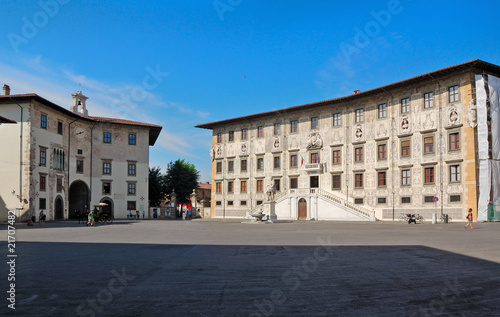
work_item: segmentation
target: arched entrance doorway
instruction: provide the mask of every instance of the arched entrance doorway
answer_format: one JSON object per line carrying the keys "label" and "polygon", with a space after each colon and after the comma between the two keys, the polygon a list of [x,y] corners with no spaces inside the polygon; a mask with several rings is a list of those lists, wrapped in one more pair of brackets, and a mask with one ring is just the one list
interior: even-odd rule
{"label": "arched entrance doorway", "polygon": [[55,210],[54,219],[57,220],[64,220],[64,207],[63,198],[62,200],[61,196],[57,196],[55,200]]}
{"label": "arched entrance doorway", "polygon": [[69,196],[69,203],[68,218],[77,218],[76,211],[85,212],[86,209],[90,209],[89,206],[89,190],[86,184],[82,181],[75,181],[70,185]]}
{"label": "arched entrance doorway", "polygon": [[103,213],[107,213],[108,214],[114,219],[114,212],[113,203],[112,199],[106,197],[100,200],[102,201],[99,202],[104,203],[108,205],[101,208]]}
{"label": "arched entrance doorway", "polygon": [[301,220],[306,220],[307,218],[307,203],[305,199],[303,198],[301,198],[298,203],[298,219]]}

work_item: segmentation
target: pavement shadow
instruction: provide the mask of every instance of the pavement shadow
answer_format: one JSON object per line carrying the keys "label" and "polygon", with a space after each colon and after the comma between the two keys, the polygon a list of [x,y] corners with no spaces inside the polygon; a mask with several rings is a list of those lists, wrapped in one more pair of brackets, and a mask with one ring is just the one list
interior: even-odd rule
{"label": "pavement shadow", "polygon": [[[500,279],[498,275],[500,264],[427,247],[419,246],[318,246],[188,245],[58,243],[18,242],[16,246],[15,279],[16,313],[21,315],[40,316],[441,316],[493,316],[500,310]],[[4,264],[0,268],[3,277],[9,275]],[[6,302],[0,312],[8,310]]]}

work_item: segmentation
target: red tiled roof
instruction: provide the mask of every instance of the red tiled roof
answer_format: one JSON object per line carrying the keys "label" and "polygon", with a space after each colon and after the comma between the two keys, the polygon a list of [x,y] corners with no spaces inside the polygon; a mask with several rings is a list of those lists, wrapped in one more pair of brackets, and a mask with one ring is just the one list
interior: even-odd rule
{"label": "red tiled roof", "polygon": [[15,102],[29,102],[33,99],[55,110],[65,114],[71,117],[86,121],[93,122],[99,122],[117,124],[129,125],[145,127],[149,127],[149,145],[154,145],[161,131],[162,126],[151,124],[122,119],[113,118],[95,117],[90,116],[86,117],[79,114],[73,112],[50,101],[34,93],[28,94],[0,95],[0,103]]}
{"label": "red tiled roof", "polygon": [[211,190],[211,184],[203,183],[198,183],[198,189],[202,189]]}
{"label": "red tiled roof", "polygon": [[390,84],[345,96],[322,101],[304,104],[280,109],[253,114],[224,120],[217,121],[196,125],[197,128],[212,129],[218,126],[232,123],[240,121],[265,117],[275,115],[279,113],[298,111],[325,105],[329,104],[342,103],[363,98],[378,93],[386,92],[389,90],[399,88],[406,85],[415,83],[434,78],[435,77],[447,75],[453,72],[476,68],[482,70],[490,71],[494,73],[500,74],[500,66],[483,61],[478,59],[474,59],[463,63],[447,67],[403,80]]}

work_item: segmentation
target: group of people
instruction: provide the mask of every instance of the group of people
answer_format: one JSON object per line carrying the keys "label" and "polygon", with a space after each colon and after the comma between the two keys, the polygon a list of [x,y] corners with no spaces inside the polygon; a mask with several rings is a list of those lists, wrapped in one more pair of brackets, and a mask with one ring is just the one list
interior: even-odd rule
{"label": "group of people", "polygon": [[[132,210],[129,210],[128,217],[130,219],[132,219],[134,217],[132,213]],[[140,213],[137,209],[136,212],[136,219],[140,219]],[[142,211],[142,216],[144,220],[145,218],[145,211]]]}

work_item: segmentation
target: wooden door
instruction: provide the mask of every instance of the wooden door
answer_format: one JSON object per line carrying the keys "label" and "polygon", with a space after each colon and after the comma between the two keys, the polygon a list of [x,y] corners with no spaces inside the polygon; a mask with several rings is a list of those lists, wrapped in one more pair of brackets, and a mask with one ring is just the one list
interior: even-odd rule
{"label": "wooden door", "polygon": [[301,220],[306,220],[307,218],[307,203],[305,199],[303,198],[301,198],[298,203],[298,219]]}

